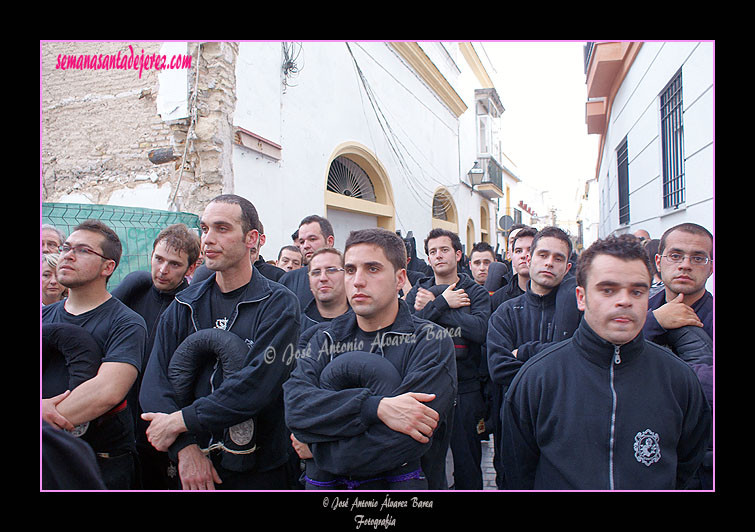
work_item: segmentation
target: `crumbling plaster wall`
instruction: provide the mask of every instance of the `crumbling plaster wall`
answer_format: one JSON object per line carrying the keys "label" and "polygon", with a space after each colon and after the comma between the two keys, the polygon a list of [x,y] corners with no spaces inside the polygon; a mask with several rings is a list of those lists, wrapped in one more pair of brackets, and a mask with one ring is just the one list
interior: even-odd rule
{"label": "crumbling plaster wall", "polygon": [[[99,204],[127,204],[199,213],[209,199],[218,194],[233,191],[232,145],[233,137],[232,117],[235,106],[235,65],[238,49],[237,43],[201,43],[198,79],[196,75],[198,43],[189,43],[187,53],[193,56],[187,79],[187,97],[190,101],[196,84],[196,117],[182,173],[181,160],[192,117],[165,122],[157,112],[156,102],[160,87],[157,70],[143,70],[140,78],[138,70],[96,70],[56,69],[58,54],[130,54],[130,44],[135,54],[160,53],[161,43],[91,43],[49,42],[41,45],[42,77],[41,111],[42,115],[41,160],[42,164],[42,200],[46,202],[87,200]],[[172,150],[173,156],[156,165],[149,160],[149,153],[158,150]],[[145,188],[159,204],[143,205]],[[180,177],[179,193],[174,194]]]}

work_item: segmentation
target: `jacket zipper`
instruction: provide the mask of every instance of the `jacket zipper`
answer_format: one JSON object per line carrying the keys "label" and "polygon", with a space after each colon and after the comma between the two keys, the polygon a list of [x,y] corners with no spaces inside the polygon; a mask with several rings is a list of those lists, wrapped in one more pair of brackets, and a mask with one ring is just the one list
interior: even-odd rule
{"label": "jacket zipper", "polygon": [[614,384],[615,374],[615,366],[621,363],[620,346],[614,346],[614,355],[611,363],[609,372],[610,378],[610,386],[612,397],[612,405],[610,429],[609,452],[609,490],[615,490],[614,479],[614,456],[615,434],[615,429],[617,402],[617,397]]}

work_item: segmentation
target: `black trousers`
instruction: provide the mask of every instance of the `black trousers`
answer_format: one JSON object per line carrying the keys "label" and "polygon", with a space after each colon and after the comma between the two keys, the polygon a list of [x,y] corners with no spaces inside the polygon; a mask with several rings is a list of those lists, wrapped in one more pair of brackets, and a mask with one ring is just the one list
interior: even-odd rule
{"label": "black trousers", "polygon": [[477,429],[479,421],[485,417],[485,401],[480,389],[458,394],[450,445],[453,456],[454,476],[454,490],[482,490],[482,469],[481,465],[482,451],[481,439]]}

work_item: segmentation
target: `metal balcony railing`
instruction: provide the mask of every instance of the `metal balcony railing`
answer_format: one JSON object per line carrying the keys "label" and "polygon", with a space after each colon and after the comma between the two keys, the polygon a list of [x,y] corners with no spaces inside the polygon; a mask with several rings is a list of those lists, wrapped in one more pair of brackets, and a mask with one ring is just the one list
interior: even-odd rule
{"label": "metal balcony railing", "polygon": [[481,184],[490,183],[496,186],[499,190],[503,190],[503,168],[492,155],[487,156],[480,156],[480,165],[483,169],[484,173],[481,177]]}

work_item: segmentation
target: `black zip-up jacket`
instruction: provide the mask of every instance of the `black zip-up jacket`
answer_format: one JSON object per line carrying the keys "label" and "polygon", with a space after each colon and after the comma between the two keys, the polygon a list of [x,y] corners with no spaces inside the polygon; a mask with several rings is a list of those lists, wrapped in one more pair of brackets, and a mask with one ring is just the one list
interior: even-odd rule
{"label": "black zip-up jacket", "polygon": [[514,274],[508,281],[506,284],[494,292],[491,296],[491,314],[496,311],[499,306],[504,302],[508,300],[523,294],[524,292],[519,286],[518,274]]}
{"label": "black zip-up jacket", "polygon": [[458,375],[459,392],[464,393],[480,389],[482,380],[487,376],[481,373],[482,346],[485,342],[490,314],[490,297],[487,291],[469,276],[459,272],[459,280],[456,285],[456,289],[463,289],[470,297],[470,307],[450,308],[444,297],[439,294],[420,311],[414,310],[414,305],[419,288],[430,290],[437,285],[434,276],[424,278],[414,285],[406,297],[406,303],[411,312],[421,318],[429,320],[446,328],[452,336],[456,353],[456,363]]}
{"label": "black zip-up jacket", "polygon": [[[298,343],[298,351],[294,355],[292,363],[292,371],[293,371],[298,354],[305,349],[311,337],[316,331],[318,325],[322,323],[332,321],[332,319],[322,317],[316,305],[314,298],[307,306],[301,316],[302,321],[301,330]],[[346,312],[353,312],[350,306]]]}
{"label": "black zip-up jacket", "polygon": [[507,489],[600,490],[656,490],[683,489],[702,462],[709,436],[711,414],[698,378],[689,367],[669,350],[644,339],[642,332],[627,344],[617,346],[601,338],[583,321],[571,339],[561,342],[530,359],[519,371],[506,394],[503,410],[503,459]]}
{"label": "black zip-up jacket", "polygon": [[[405,302],[399,300],[399,310],[395,321],[376,342],[375,346],[359,344],[356,340],[359,330],[355,313],[350,311],[328,322],[317,325],[305,351],[300,354],[290,378],[283,386],[286,410],[286,422],[297,439],[308,444],[318,468],[335,475],[362,477],[378,475],[429,454],[438,438],[450,433],[450,425],[457,385],[454,352],[451,338],[440,326],[411,314]],[[394,364],[403,380],[393,395],[411,392],[435,394],[437,398],[425,404],[440,414],[439,425],[429,443],[423,444],[404,434],[391,429],[377,418],[377,407],[383,396],[373,395],[369,388],[356,388],[337,391],[325,390],[319,386],[319,376],[329,360],[344,352],[373,350]],[[441,467],[443,478],[437,480],[423,463],[430,488],[434,489],[441,482],[445,484],[445,469]],[[433,459],[440,464],[444,463],[447,448],[442,448]]]}
{"label": "black zip-up jacket", "polygon": [[110,294],[117,298],[144,318],[147,326],[149,335],[147,345],[147,355],[151,352],[156,327],[161,314],[173,301],[176,294],[190,286],[185,278],[180,285],[170,292],[161,292],[154,285],[150,271],[139,270],[129,273]]}
{"label": "black zip-up jacket", "polygon": [[257,450],[249,470],[265,471],[281,465],[287,460],[290,442],[284,419],[282,385],[290,374],[291,354],[295,351],[299,336],[300,316],[298,302],[292,293],[277,283],[268,280],[254,267],[252,277],[226,328],[241,337],[250,346],[243,368],[229,378],[223,379],[220,371],[200,375],[194,402],[182,408],[178,405],[167,372],[171,357],[180,343],[193,332],[213,327],[209,300],[215,274],[179,293],[163,315],[157,329],[154,345],[142,383],[140,398],[143,411],[171,413],[180,409],[189,432],[180,435],[168,451],[174,461],[178,451],[194,442],[202,448],[221,439],[224,429],[256,417]]}
{"label": "black zip-up jacket", "polygon": [[[140,270],[129,273],[110,294],[115,297],[145,319],[148,334],[145,351],[145,355],[148,359],[151,352],[154,341],[156,329],[161,315],[174,300],[175,295],[189,286],[188,280],[184,279],[180,285],[171,291],[163,292],[157,289],[153,282],[151,272]],[[138,405],[141,384],[144,373],[140,373],[128,396],[129,403],[133,405],[132,411],[137,441],[141,445],[148,445],[145,432],[149,424],[140,418],[141,411]],[[145,359],[145,369],[147,364]]]}
{"label": "black zip-up jacket", "polygon": [[[540,296],[531,291],[530,284],[524,294],[504,302],[493,313],[490,319],[487,335],[487,347],[488,367],[491,380],[495,383],[507,387],[521,366],[532,356],[552,344],[569,338],[577,328],[582,317],[582,313],[577,307],[575,291],[576,287],[576,277],[567,275],[560,284],[547,295]],[[512,355],[516,348],[517,356]]]}
{"label": "black zip-up jacket", "polygon": [[310,288],[309,281],[308,268],[304,266],[293,270],[285,272],[280,278],[278,282],[293,292],[298,298],[300,305],[300,310],[303,312],[310,303],[315,299]]}

